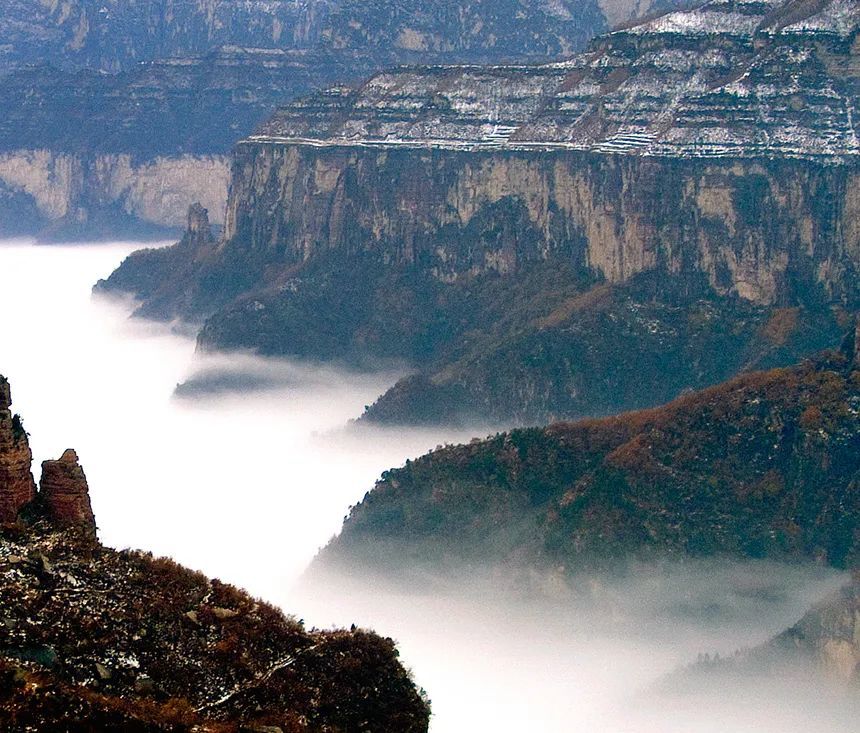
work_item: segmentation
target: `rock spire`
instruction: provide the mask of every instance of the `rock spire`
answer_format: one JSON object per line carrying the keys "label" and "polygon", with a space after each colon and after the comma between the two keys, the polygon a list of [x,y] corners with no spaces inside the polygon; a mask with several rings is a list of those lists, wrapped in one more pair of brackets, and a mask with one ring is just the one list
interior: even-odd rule
{"label": "rock spire", "polygon": [[28,518],[45,518],[57,528],[79,527],[94,535],[96,527],[90,501],[87,481],[74,450],[66,450],[60,459],[43,462],[40,489],[38,495],[31,470],[32,454],[20,417],[11,413],[11,388],[7,379],[0,375],[0,525],[10,525],[20,521],[24,508],[32,504],[32,511],[27,512]]}
{"label": "rock spire", "polygon": [[12,414],[10,409],[12,402],[10,385],[4,376],[0,376],[0,524],[14,523],[23,507],[33,501],[36,489],[31,470],[32,455],[27,436],[19,417]]}
{"label": "rock spire", "polygon": [[47,460],[42,463],[42,474],[40,484],[40,496],[42,509],[47,518],[56,526],[63,527],[77,526],[95,532],[96,526],[89,495],[88,483],[75,451],[68,448],[58,460]]}

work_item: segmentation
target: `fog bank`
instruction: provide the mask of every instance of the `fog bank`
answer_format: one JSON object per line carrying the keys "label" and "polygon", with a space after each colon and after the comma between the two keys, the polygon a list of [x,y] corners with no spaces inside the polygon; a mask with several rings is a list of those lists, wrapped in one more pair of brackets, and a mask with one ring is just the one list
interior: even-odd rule
{"label": "fog bank", "polygon": [[428,589],[398,592],[363,577],[317,577],[295,585],[320,546],[338,531],[348,509],[368,491],[381,472],[446,441],[467,440],[472,434],[437,430],[380,430],[345,426],[400,376],[397,372],[361,374],[246,355],[196,356],[193,339],[161,325],[128,319],[131,305],[91,298],[90,288],[138,245],[124,244],[37,247],[28,242],[0,243],[1,371],[12,381],[14,409],[23,415],[37,462],[76,447],[89,480],[101,538],[106,545],[147,549],[243,587],[318,626],[361,624],[398,640],[404,661],[433,700],[433,731],[581,731],[589,733],[665,733],[767,731],[821,733],[856,729],[857,697],[805,677],[766,684],[728,677],[717,689],[693,689],[677,694],[658,689],[663,676],[705,653],[731,654],[736,648],[758,644],[794,621],[843,578],[821,569],[758,564],[724,566],[705,563],[642,571],[614,583],[582,577],[569,593],[546,599],[501,596],[491,575],[474,574]]}
{"label": "fog bank", "polygon": [[[243,586],[254,593],[271,598],[296,579],[321,545],[338,531],[349,506],[360,499],[383,470],[425,452],[443,439],[463,439],[467,434],[346,429],[346,425],[398,377],[395,373],[365,375],[248,356],[195,356],[194,340],[162,325],[127,318],[132,305],[91,297],[90,288],[139,245],[42,246],[8,242],[0,244],[0,312],[4,313],[0,353],[0,371],[12,381],[14,405],[31,433],[35,462],[59,456],[66,447],[76,447],[88,477],[101,538],[107,545],[144,548]],[[230,390],[230,386],[253,387],[245,391]]]}

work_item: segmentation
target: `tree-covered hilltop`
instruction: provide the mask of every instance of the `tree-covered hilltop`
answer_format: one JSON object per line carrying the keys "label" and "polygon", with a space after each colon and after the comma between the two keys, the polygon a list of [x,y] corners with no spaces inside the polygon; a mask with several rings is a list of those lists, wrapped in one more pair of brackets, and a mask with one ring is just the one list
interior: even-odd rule
{"label": "tree-covered hilltop", "polygon": [[704,556],[725,554],[740,557],[817,560],[841,568],[860,560],[860,375],[852,335],[841,352],[830,352],[796,366],[744,375],[721,385],[682,397],[664,407],[602,419],[517,430],[467,445],[446,447],[389,472],[349,515],[342,532],[319,556],[318,564],[386,572],[411,564],[421,567],[467,566],[472,563],[500,564],[556,572],[572,572],[631,556]]}

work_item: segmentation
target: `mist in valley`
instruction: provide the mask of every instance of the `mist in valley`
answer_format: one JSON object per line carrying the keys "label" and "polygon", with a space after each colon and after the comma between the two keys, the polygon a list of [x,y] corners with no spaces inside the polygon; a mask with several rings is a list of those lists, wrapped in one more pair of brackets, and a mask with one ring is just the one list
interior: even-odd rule
{"label": "mist in valley", "polygon": [[87,473],[101,540],[109,546],[142,548],[241,586],[318,626],[365,626],[398,640],[403,660],[434,703],[433,731],[578,731],[648,733],[703,731],[854,731],[860,710],[854,695],[799,668],[795,676],[766,680],[737,673],[691,679],[688,685],[667,685],[666,676],[695,661],[700,654],[731,656],[737,649],[755,647],[793,623],[812,605],[847,579],[822,568],[758,564],[698,563],[636,568],[619,579],[577,577],[545,594],[518,595],[499,592],[499,570],[475,570],[398,590],[366,577],[341,577],[307,569],[316,552],[338,530],[349,507],[361,499],[381,472],[444,442],[466,440],[491,430],[395,430],[350,426],[350,421],[402,374],[397,369],[368,374],[250,356],[196,355],[193,337],[170,327],[128,318],[134,304],[93,298],[89,290],[139,244],[130,243],[44,247],[23,241],[0,243],[2,329],[0,371],[12,381],[14,405],[30,434],[36,464],[74,446]]}

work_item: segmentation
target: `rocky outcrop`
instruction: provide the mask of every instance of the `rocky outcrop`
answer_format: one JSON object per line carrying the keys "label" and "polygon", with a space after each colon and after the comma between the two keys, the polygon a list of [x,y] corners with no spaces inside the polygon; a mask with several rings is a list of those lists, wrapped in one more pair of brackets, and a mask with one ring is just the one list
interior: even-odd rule
{"label": "rocky outcrop", "polygon": [[78,527],[95,534],[96,526],[90,500],[88,483],[75,451],[68,448],[58,460],[50,460],[42,462],[42,471],[39,494],[41,508],[50,522],[57,527]]}
{"label": "rocky outcrop", "polygon": [[20,511],[34,500],[36,491],[34,481],[31,471],[32,454],[29,445],[27,435],[18,416],[11,413],[11,389],[9,383],[4,377],[0,376],[0,524],[8,524],[16,522]]}
{"label": "rocky outcrop", "polygon": [[5,377],[0,376],[0,525],[16,524],[24,518],[28,522],[45,520],[51,527],[64,528],[76,527],[94,536],[96,530],[87,481],[74,450],[67,449],[59,459],[44,461],[38,494],[31,471],[32,453],[20,417],[11,413],[11,387]]}
{"label": "rocky outcrop", "polygon": [[[5,731],[92,730],[190,733],[203,730],[246,731],[388,731],[427,733],[430,707],[400,662],[394,642],[364,629],[317,631],[237,589],[184,568],[170,560],[128,550],[116,551],[98,543],[85,477],[74,450],[66,450],[59,460],[44,461],[40,493],[15,527],[0,526],[0,728]],[[10,393],[8,382],[0,376],[0,525],[14,522],[23,502],[34,499],[26,434],[9,415]],[[195,208],[195,223],[205,225],[204,211]]]}
{"label": "rocky outcrop", "polygon": [[213,243],[214,239],[209,222],[208,209],[204,208],[199,202],[196,202],[189,207],[187,214],[186,238],[189,245],[196,247]]}

